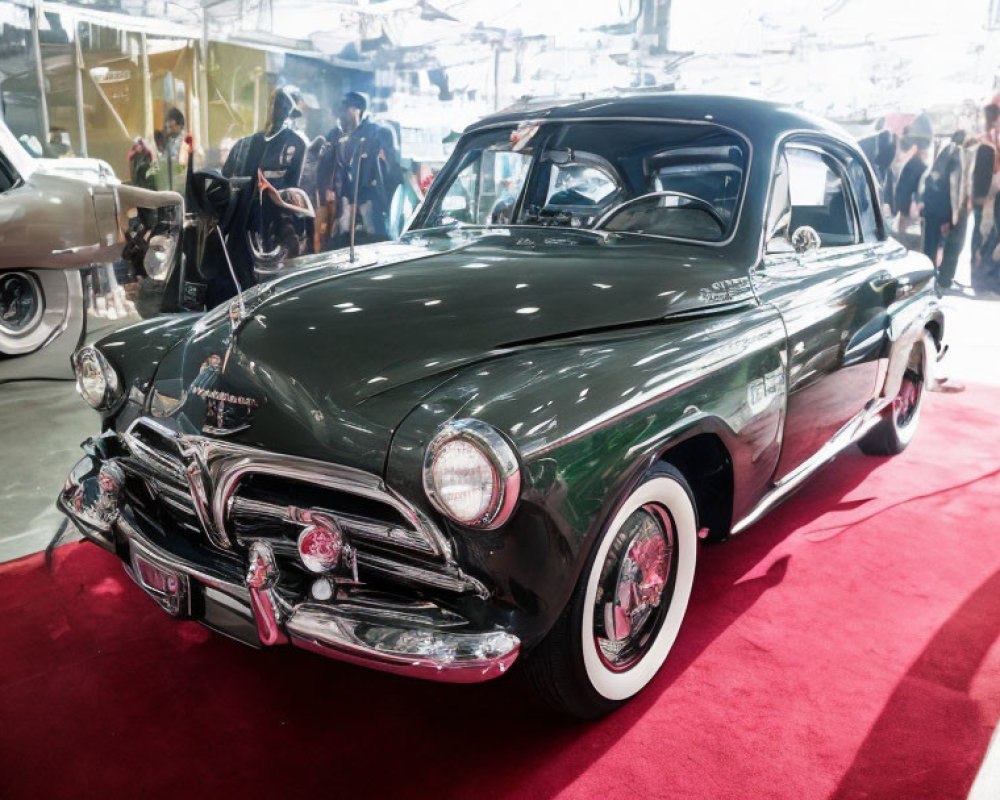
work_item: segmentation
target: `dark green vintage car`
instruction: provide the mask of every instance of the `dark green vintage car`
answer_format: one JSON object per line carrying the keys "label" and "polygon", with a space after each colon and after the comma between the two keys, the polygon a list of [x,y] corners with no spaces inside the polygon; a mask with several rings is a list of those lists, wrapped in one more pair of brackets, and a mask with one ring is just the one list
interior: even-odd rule
{"label": "dark green vintage car", "polygon": [[400,242],[314,257],[206,315],[155,319],[117,333],[75,356],[80,392],[102,414],[102,428],[67,481],[58,503],[87,537],[117,554],[138,584],[167,610],[257,646],[288,642],[336,658],[407,675],[457,682],[487,681],[520,660],[541,694],[553,704],[583,718],[605,714],[641,690],[655,676],[678,634],[692,587],[700,539],[720,540],[744,530],[848,443],[882,455],[901,451],[914,434],[930,363],[942,349],[943,322],[930,262],[888,238],[869,164],[840,129],[787,107],[736,98],[649,95],[524,109],[487,118],[468,129]]}

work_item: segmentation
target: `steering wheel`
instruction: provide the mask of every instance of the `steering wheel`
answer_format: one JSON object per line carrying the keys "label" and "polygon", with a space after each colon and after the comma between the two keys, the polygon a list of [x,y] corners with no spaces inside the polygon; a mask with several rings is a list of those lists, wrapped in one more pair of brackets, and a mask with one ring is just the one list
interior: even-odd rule
{"label": "steering wheel", "polygon": [[602,229],[622,211],[631,206],[650,199],[670,196],[682,198],[690,203],[682,208],[696,208],[706,212],[719,227],[721,233],[726,230],[726,222],[712,204],[702,198],[683,192],[665,190],[645,194],[625,202],[612,209],[594,226],[595,230]]}

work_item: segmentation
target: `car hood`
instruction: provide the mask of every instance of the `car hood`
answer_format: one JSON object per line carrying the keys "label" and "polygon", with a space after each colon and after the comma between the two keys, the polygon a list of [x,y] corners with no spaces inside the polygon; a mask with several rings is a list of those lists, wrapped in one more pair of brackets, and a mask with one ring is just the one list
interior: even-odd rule
{"label": "car hood", "polygon": [[204,433],[380,471],[392,430],[426,394],[461,369],[515,349],[570,337],[620,329],[749,298],[749,281],[719,250],[665,244],[636,237],[607,237],[585,232],[505,229],[407,237],[402,242],[360,249],[353,265],[342,252],[302,259],[298,268],[243,295],[244,319],[234,327],[227,307],[207,314],[162,362],[154,383],[153,409],[183,402],[171,415]]}

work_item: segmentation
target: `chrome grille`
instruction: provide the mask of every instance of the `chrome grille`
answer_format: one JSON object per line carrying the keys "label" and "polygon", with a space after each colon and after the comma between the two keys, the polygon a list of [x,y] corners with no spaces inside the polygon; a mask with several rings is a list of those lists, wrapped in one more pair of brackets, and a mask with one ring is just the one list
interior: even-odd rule
{"label": "chrome grille", "polygon": [[321,512],[337,520],[355,553],[360,575],[418,584],[461,593],[471,591],[485,597],[485,587],[455,565],[450,545],[431,520],[385,486],[380,477],[351,468],[263,451],[230,442],[175,433],[156,420],[140,417],[120,438],[128,455],[119,459],[128,476],[126,490],[129,501],[167,517],[187,533],[222,549],[245,549],[252,540],[266,539],[288,559],[288,566],[297,567],[296,542],[302,527],[300,511]]}
{"label": "chrome grille", "polygon": [[[251,492],[246,485],[241,485],[228,503],[229,530],[239,542],[254,538],[296,538],[301,528],[301,523],[297,522],[293,509],[305,507],[321,512],[335,519],[348,537],[357,543],[369,542],[410,551],[432,557],[437,555],[434,546],[416,531],[406,527],[402,520],[383,519],[359,516],[342,511],[335,502],[323,502],[301,503],[296,506],[268,501]],[[290,500],[301,499],[301,493],[296,493],[294,484],[290,484],[287,496]]]}
{"label": "chrome grille", "polygon": [[193,502],[180,453],[171,438],[154,429],[144,426],[133,426],[126,440],[129,455],[118,461],[126,474],[126,492],[130,501],[148,512],[157,511],[165,513],[188,533],[201,535],[201,529]]}

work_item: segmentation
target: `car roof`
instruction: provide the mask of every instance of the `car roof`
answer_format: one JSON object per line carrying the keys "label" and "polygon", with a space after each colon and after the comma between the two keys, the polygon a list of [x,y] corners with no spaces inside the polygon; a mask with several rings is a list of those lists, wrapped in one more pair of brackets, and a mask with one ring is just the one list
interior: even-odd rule
{"label": "car roof", "polygon": [[738,96],[666,92],[611,96],[585,99],[547,100],[527,100],[483,118],[467,128],[465,133],[500,124],[545,120],[657,119],[710,122],[734,129],[753,141],[770,140],[790,130],[812,131],[832,134],[838,138],[850,140],[849,135],[839,127],[821,118],[787,104]]}

